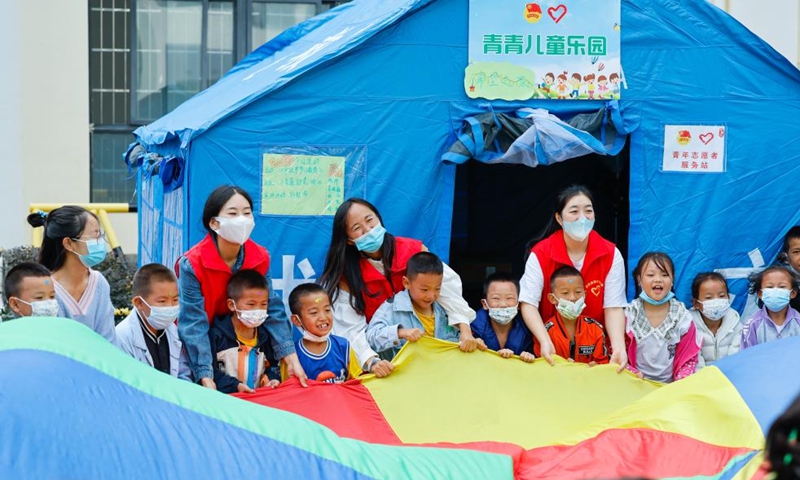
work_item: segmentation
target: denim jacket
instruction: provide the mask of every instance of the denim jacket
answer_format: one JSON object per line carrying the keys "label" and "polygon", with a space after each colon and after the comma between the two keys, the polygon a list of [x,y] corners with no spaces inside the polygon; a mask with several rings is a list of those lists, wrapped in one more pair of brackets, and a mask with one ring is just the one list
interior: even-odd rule
{"label": "denim jacket", "polygon": [[[210,322],[205,311],[203,295],[198,281],[190,262],[185,256],[178,261],[179,273],[179,290],[181,310],[179,314],[178,328],[181,340],[184,345],[195,380],[199,381],[203,378],[213,378],[212,355],[209,339]],[[291,328],[282,299],[273,289],[270,275],[268,270],[265,276],[269,287],[268,316],[264,324],[272,339],[272,346],[276,358],[281,359],[295,352]],[[241,248],[239,258],[232,269],[235,273],[241,268],[243,257]]]}
{"label": "denim jacket", "polygon": [[[379,353],[393,348],[395,355],[406,341],[398,338],[398,328],[416,328],[424,331],[424,327],[414,311],[408,291],[404,290],[382,304],[373,316],[366,330],[366,337],[371,347]],[[435,327],[434,336],[438,339],[454,342],[459,342],[459,329],[448,325],[448,316],[446,311],[438,302],[434,302],[433,307],[435,319]]]}

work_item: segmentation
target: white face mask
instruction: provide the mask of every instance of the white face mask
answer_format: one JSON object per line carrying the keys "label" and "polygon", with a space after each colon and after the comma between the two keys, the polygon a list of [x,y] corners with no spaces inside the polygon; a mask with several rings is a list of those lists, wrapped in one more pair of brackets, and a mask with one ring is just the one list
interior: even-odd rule
{"label": "white face mask", "polygon": [[311,342],[320,343],[326,342],[330,336],[330,332],[322,336],[318,336],[312,333],[305,329],[303,329],[303,338]]}
{"label": "white face mask", "polygon": [[[140,297],[142,302],[150,308],[150,315],[144,319],[152,328],[158,331],[164,330],[174,323],[178,315],[180,309],[179,305],[171,306],[150,306],[144,299]],[[144,318],[141,311],[138,312]]]}
{"label": "white face mask", "polygon": [[239,320],[246,326],[252,328],[257,328],[262,325],[268,316],[267,310],[238,310],[237,308],[236,312]]}
{"label": "white face mask", "polygon": [[54,317],[58,316],[58,304],[55,299],[43,300],[31,302],[27,302],[18,298],[14,297],[19,302],[30,306],[32,311],[31,316],[34,317]]}
{"label": "white face mask", "polygon": [[728,298],[718,298],[699,302],[702,306],[702,312],[705,317],[713,321],[718,321],[724,317],[730,307],[730,302]]}
{"label": "white face mask", "polygon": [[218,235],[229,242],[242,245],[248,240],[254,227],[254,219],[250,216],[241,215],[234,217],[214,217],[219,224],[218,228],[213,230]]}
{"label": "white face mask", "polygon": [[516,316],[518,312],[518,306],[511,306],[513,307],[493,308],[489,308],[488,313],[491,319],[497,323],[501,325],[506,325],[510,323]]}
{"label": "white face mask", "polygon": [[562,317],[568,320],[573,320],[577,319],[585,308],[585,297],[580,297],[577,301],[573,302],[563,299],[558,299],[558,303],[556,307],[557,311],[561,314]]}

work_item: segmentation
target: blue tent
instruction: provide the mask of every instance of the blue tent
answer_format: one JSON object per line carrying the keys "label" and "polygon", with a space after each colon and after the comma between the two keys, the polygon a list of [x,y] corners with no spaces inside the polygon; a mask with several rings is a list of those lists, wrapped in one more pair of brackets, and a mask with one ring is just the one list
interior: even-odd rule
{"label": "blue tent", "polygon": [[[522,107],[542,108],[563,119],[609,107],[622,117],[618,130],[628,132],[629,206],[626,218],[629,269],[648,250],[666,250],[676,261],[678,297],[688,301],[691,280],[697,272],[725,268],[740,311],[744,304],[745,274],[776,256],[784,233],[800,219],[795,197],[800,171],[797,153],[786,147],[800,134],[792,119],[800,112],[800,71],[735,20],[704,0],[622,0],[622,62],[627,83],[618,106],[598,101],[550,101],[506,102],[468,99],[464,91],[464,71],[467,61],[468,0],[357,0],[290,29],[248,56],[219,82],[135,134],[141,147],[127,153],[128,162],[144,166],[139,170],[140,262],[171,263],[205,234],[200,219],[205,197],[222,183],[238,184],[254,195],[257,212],[262,209],[262,159],[265,152],[345,156],[344,197],[363,196],[377,205],[390,232],[422,239],[430,249],[447,259],[451,243],[457,167],[445,155],[463,131],[466,119],[488,112],[513,112]],[[272,252],[275,288],[287,292],[296,282],[319,277],[331,231],[332,216],[265,215],[258,218],[254,238]],[[665,125],[724,125],[727,129],[727,172],[714,175],[662,173],[661,169]],[[541,166],[530,171],[546,171],[553,166]]]}

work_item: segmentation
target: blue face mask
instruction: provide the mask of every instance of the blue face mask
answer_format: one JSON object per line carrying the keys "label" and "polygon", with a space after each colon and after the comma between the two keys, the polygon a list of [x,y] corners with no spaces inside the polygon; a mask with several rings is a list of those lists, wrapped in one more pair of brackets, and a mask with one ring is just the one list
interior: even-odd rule
{"label": "blue face mask", "polygon": [[87,241],[78,239],[78,241],[84,242],[87,247],[88,253],[84,255],[82,254],[77,254],[80,260],[87,268],[91,268],[103,262],[106,256],[106,244],[104,240],[98,239],[89,240]]}
{"label": "blue face mask", "polygon": [[778,312],[785,308],[790,303],[791,295],[791,290],[783,288],[763,288],[761,299],[769,311]]}
{"label": "blue face mask", "polygon": [[592,230],[594,225],[594,220],[581,215],[581,216],[578,220],[570,222],[564,221],[563,224],[563,229],[566,234],[573,239],[580,242],[587,238]]}
{"label": "blue face mask", "polygon": [[374,253],[380,250],[383,244],[386,231],[384,227],[380,224],[378,224],[369,231],[360,237],[354,240],[354,244],[358,250],[367,253]]}
{"label": "blue face mask", "polygon": [[662,305],[670,301],[676,295],[671,291],[661,300],[657,301],[648,296],[643,289],[639,296],[642,300],[651,305],[656,306]]}

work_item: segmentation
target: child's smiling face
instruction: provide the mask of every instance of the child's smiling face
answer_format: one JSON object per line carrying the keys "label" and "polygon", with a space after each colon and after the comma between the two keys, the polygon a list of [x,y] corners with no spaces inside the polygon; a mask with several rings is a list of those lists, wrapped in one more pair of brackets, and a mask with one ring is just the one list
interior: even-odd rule
{"label": "child's smiling face", "polygon": [[513,307],[518,305],[518,294],[516,286],[513,282],[501,281],[494,281],[488,286],[487,291],[486,298],[482,300],[483,309]]}
{"label": "child's smiling face", "polygon": [[412,279],[403,276],[404,287],[408,290],[412,303],[416,308],[428,312],[431,308],[433,303],[439,298],[443,276],[442,274],[428,273],[419,273]]}
{"label": "child's smiling face", "polygon": [[300,299],[301,306],[299,315],[293,315],[293,322],[314,335],[322,337],[331,332],[333,324],[332,307],[328,295],[321,292],[316,292],[303,295]]}
{"label": "child's smiling face", "polygon": [[673,285],[673,273],[668,271],[663,270],[653,261],[649,261],[642,270],[638,280],[643,291],[653,300],[658,301],[666,297]]}

